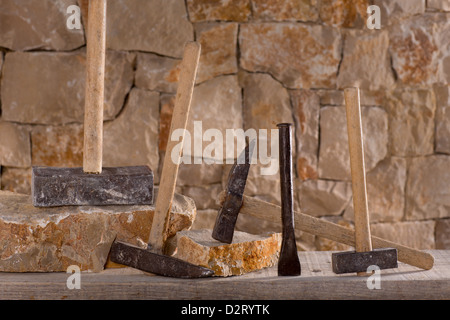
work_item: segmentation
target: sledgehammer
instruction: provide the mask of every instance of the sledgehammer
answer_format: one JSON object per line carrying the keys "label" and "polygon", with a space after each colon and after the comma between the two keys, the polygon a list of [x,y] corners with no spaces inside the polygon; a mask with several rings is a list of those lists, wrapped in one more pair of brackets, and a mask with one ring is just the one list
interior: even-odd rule
{"label": "sledgehammer", "polygon": [[332,253],[332,263],[333,271],[338,274],[343,273],[351,273],[355,272],[359,275],[364,275],[370,266],[375,266],[381,269],[397,268],[397,250],[394,248],[383,248],[376,250],[372,250],[369,213],[367,197],[364,157],[364,151],[360,103],[359,88],[348,88],[344,90],[346,108],[348,137],[351,169],[354,211],[355,235],[355,251],[350,252]]}
{"label": "sledgehammer", "polygon": [[33,205],[37,207],[46,207],[70,205],[118,205],[153,204],[153,173],[148,166],[139,166],[108,168],[102,168],[103,126],[104,85],[105,65],[106,19],[106,6],[107,0],[90,0],[89,7],[87,42],[86,81],[85,96],[84,139],[83,168],[32,167],[32,193]]}

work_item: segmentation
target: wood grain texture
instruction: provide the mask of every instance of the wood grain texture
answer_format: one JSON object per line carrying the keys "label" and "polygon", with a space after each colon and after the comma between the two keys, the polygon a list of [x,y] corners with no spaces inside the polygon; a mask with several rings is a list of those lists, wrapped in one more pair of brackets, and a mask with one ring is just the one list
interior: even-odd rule
{"label": "wood grain texture", "polygon": [[105,72],[105,56],[106,34],[106,0],[89,1],[89,17],[87,37],[86,85],[85,90],[84,140],[83,163],[83,169],[85,173],[94,173],[99,174],[102,170],[103,127],[104,82]]}
{"label": "wood grain texture", "polygon": [[[294,211],[294,218],[295,228],[302,231],[329,239],[344,244],[355,247],[355,231],[328,221],[324,220],[304,214],[298,211]],[[428,253],[386,240],[380,238],[375,236],[371,236],[372,243],[375,248],[384,248],[388,247],[398,249],[398,260],[413,266],[427,270],[432,268],[434,263],[434,257]],[[244,196],[244,201],[239,214],[248,214],[255,217],[269,221],[282,224],[279,215],[281,207],[252,197]]]}
{"label": "wood grain texture", "polygon": [[155,299],[224,300],[271,299],[275,300],[324,299],[450,299],[450,250],[433,250],[428,252],[437,258],[435,268],[426,271],[401,263],[398,269],[382,270],[380,276],[380,289],[368,289],[367,279],[352,275],[335,275],[331,269],[331,252],[298,252],[302,266],[302,275],[297,277],[278,277],[276,266],[239,276],[223,278],[222,277],[203,279],[179,279],[156,276],[133,269],[107,269],[99,273],[84,273],[80,274],[81,288],[69,290],[65,284],[70,274],[62,273],[0,273],[0,299],[103,299],[107,300],[120,299]]}
{"label": "wood grain texture", "polygon": [[[184,133],[186,129],[198,65],[201,49],[200,44],[195,42],[188,42],[185,47],[178,86],[173,113],[167,146],[163,164],[159,188],[159,193],[156,201],[155,214],[149,240],[149,246],[152,251],[156,253],[163,253],[164,249],[165,237],[169,219],[169,214],[175,189],[180,159],[181,159],[182,147],[184,139]],[[180,138],[177,142],[170,139],[174,131],[179,129],[183,130]],[[180,147],[174,160],[172,154],[173,150],[176,146]]]}
{"label": "wood grain texture", "polygon": [[347,125],[349,148],[352,183],[354,213],[355,233],[355,248],[357,252],[365,252],[372,251],[372,246],[370,230],[369,210],[368,207],[366,181],[363,136],[361,114],[359,88],[346,88],[344,91],[346,109]]}

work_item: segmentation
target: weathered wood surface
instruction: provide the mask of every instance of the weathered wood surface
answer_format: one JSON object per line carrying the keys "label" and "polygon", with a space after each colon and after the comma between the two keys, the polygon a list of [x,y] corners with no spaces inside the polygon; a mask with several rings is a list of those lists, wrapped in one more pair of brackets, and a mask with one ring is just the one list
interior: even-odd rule
{"label": "weathered wood surface", "polygon": [[331,252],[299,252],[303,275],[295,277],[277,277],[277,266],[240,276],[221,278],[213,278],[189,280],[162,277],[152,275],[133,269],[107,269],[99,273],[81,273],[81,289],[67,289],[66,281],[70,275],[65,273],[45,273],[41,274],[31,273],[0,273],[0,299],[174,299],[203,299],[207,300],[256,299],[284,300],[293,299],[450,299],[450,250],[431,250],[430,252],[435,258],[435,264],[432,270],[424,270],[401,263],[398,269],[382,270],[380,277],[381,289],[367,289],[367,278],[354,275],[335,275],[331,270]]}

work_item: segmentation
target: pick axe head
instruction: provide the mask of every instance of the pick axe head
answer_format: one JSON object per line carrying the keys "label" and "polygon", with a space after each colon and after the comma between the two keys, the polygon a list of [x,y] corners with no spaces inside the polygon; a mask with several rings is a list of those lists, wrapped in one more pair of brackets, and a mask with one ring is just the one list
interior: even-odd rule
{"label": "pick axe head", "polygon": [[240,155],[232,167],[229,173],[224,202],[218,213],[212,235],[213,238],[221,242],[227,243],[231,243],[233,238],[235,226],[240,209],[243,203],[243,196],[247,179],[254,147],[255,147],[256,141],[252,139]]}

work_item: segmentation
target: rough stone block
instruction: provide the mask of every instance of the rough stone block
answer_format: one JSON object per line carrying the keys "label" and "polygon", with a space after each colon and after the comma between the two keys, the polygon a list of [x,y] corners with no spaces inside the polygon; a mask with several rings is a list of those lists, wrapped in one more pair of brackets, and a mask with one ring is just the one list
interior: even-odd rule
{"label": "rough stone block", "polygon": [[[151,205],[137,206],[103,206],[99,207],[85,206],[49,208],[37,208],[32,205],[31,196],[23,195],[4,191],[0,191],[0,271],[9,272],[65,272],[70,265],[78,265],[81,270],[102,271],[106,262],[110,247],[115,238],[131,244],[141,246],[148,241],[155,207]],[[175,194],[171,212],[168,237],[172,237],[179,231],[190,228],[194,220],[196,212],[193,200],[179,194]],[[159,188],[155,188],[156,195]]]}
{"label": "rough stone block", "polygon": [[28,128],[24,126],[19,125],[7,122],[0,122],[0,165],[24,168],[31,166],[31,148]]}
{"label": "rough stone block", "polygon": [[324,88],[336,88],[336,76],[341,58],[341,36],[337,29],[326,26],[289,23],[260,23],[256,24],[241,24],[239,39],[241,53],[240,64],[243,69],[253,72],[268,72],[287,87],[295,89]]}
{"label": "rough stone block", "polygon": [[49,0],[30,0],[26,1],[2,0],[0,3],[0,36],[0,47],[4,47],[16,51],[24,51],[36,49],[43,50],[54,50],[69,51],[80,47],[85,44],[84,34],[83,29],[68,29],[66,25],[66,20],[68,19],[67,8],[71,5],[77,5],[77,0],[61,0],[57,1]]}
{"label": "rough stone block", "polygon": [[300,1],[296,0],[257,0],[252,2],[252,10],[253,18],[257,20],[272,21],[316,21],[318,18],[318,14],[315,0],[304,0]]}
{"label": "rough stone block", "polygon": [[215,271],[215,276],[225,276],[240,275],[275,265],[278,260],[279,251],[281,246],[281,234],[275,233],[266,236],[260,235],[253,235],[237,231],[235,231],[232,244],[221,243],[211,237],[211,230],[201,230],[183,231],[177,233],[177,257],[191,263],[209,268]]}
{"label": "rough stone block", "polygon": [[192,22],[211,21],[221,20],[224,21],[236,21],[240,22],[247,21],[251,13],[251,7],[250,0],[217,1],[203,0],[187,0],[187,6],[190,18]]}
{"label": "rough stone block", "polygon": [[440,249],[449,250],[450,248],[450,219],[438,219],[440,220],[436,220],[435,236],[436,245],[435,243],[436,249]]}
{"label": "rough stone block", "polygon": [[[84,104],[86,68],[86,60],[85,49],[69,52],[10,52],[6,54],[3,69],[1,90],[2,106],[2,116],[4,120],[24,123],[57,125],[77,122],[83,124],[84,116]],[[134,76],[132,63],[134,58],[134,54],[119,52],[107,51],[105,69],[105,91],[104,120],[114,119],[122,108],[125,97],[132,85]]]}
{"label": "rough stone block", "polygon": [[370,0],[320,0],[318,4],[320,19],[327,25],[338,27],[342,27],[346,28],[351,27],[358,27],[365,26],[365,22],[367,19],[367,8],[369,5]]}
{"label": "rough stone block", "polygon": [[108,48],[115,50],[140,51],[151,52],[176,58],[181,58],[183,53],[183,49],[186,42],[194,40],[194,34],[192,24],[188,21],[186,9],[184,0],[117,0],[108,2],[107,19],[107,37],[106,44]]}

